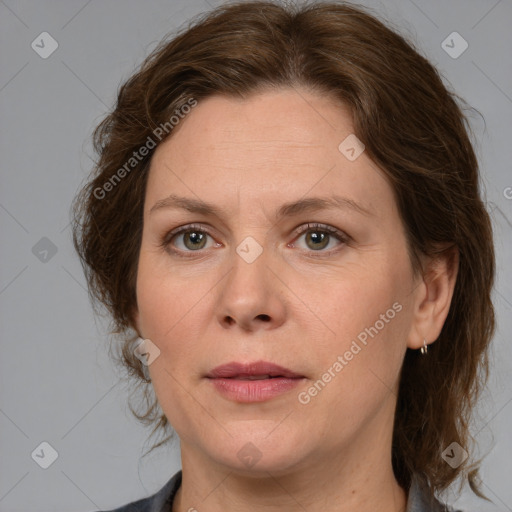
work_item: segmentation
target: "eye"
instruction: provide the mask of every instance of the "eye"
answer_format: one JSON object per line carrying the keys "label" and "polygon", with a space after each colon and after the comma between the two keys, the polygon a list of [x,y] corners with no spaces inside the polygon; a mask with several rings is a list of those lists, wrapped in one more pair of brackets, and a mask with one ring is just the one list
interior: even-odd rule
{"label": "eye", "polygon": [[[348,242],[349,237],[342,232],[330,226],[316,223],[308,223],[307,225],[301,226],[296,232],[300,235],[294,240],[299,240],[304,237],[304,241],[306,245],[306,250],[319,251],[329,253],[336,249],[335,247]],[[338,243],[332,246],[333,241],[337,239]],[[326,251],[325,249],[329,247]]]}
{"label": "eye", "polygon": [[212,243],[207,247],[208,238],[212,238],[210,234],[202,227],[194,225],[187,225],[170,232],[162,241],[161,245],[165,248],[175,253],[186,252],[195,252],[212,246]]}
{"label": "eye", "polygon": [[[223,244],[218,244],[204,227],[197,225],[187,225],[176,229],[165,235],[160,244],[166,251],[184,257],[191,256],[192,253],[213,247],[219,247]],[[348,243],[350,237],[337,229],[329,225],[314,223],[309,223],[302,226],[295,231],[297,235],[293,242],[287,245],[294,248],[297,240],[304,238],[306,247],[299,247],[307,251],[319,252],[326,254],[336,251],[339,246]],[[212,239],[208,245],[208,238]]]}

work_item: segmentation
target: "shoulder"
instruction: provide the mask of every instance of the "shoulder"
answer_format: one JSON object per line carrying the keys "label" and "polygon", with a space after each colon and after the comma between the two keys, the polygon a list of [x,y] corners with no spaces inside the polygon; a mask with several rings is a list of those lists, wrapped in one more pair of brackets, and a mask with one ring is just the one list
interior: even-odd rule
{"label": "shoulder", "polygon": [[164,512],[171,510],[173,501],[177,491],[181,484],[181,471],[179,471],[158,491],[154,494],[148,497],[144,498],[105,512]]}
{"label": "shoulder", "polygon": [[460,510],[456,510],[432,497],[427,482],[418,475],[414,475],[411,484],[408,495],[408,499],[406,512],[465,512]]}

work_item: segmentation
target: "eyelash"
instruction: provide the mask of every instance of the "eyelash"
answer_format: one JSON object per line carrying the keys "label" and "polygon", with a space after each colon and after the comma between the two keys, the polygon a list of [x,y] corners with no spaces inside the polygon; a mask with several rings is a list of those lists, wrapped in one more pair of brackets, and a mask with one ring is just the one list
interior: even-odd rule
{"label": "eyelash", "polygon": [[[213,238],[210,232],[201,225],[193,224],[189,224],[173,230],[165,235],[159,245],[167,251],[180,257],[186,258],[191,257],[195,253],[200,253],[202,250],[192,251],[184,251],[170,248],[172,239],[186,232],[197,232],[205,234]],[[343,244],[347,244],[351,239],[348,235],[331,226],[318,223],[307,223],[294,231],[295,236],[294,240],[309,231],[317,231],[326,233],[335,238]],[[339,250],[339,247],[325,251],[321,250],[317,251],[306,251],[311,252],[313,257],[320,257],[331,254]],[[191,256],[186,255],[187,253]]]}

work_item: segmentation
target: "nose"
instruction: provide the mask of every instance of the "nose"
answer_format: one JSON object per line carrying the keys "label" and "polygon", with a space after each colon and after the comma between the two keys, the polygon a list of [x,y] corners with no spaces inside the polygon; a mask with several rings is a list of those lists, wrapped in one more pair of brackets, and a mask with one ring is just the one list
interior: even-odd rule
{"label": "nose", "polygon": [[233,266],[223,282],[218,299],[217,308],[218,321],[224,329],[232,329],[237,327],[245,331],[269,330],[277,328],[284,323],[286,315],[286,309],[285,297],[283,293],[283,285],[278,277],[279,271],[266,255],[264,251],[255,261],[248,263],[235,252],[233,256]]}

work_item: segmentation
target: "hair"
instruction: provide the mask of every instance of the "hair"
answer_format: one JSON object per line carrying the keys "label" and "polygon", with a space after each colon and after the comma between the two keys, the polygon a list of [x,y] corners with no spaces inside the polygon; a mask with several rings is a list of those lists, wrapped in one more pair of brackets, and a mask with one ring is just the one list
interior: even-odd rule
{"label": "hair", "polygon": [[155,136],[176,112],[184,112],[186,104],[217,94],[245,99],[266,89],[301,88],[339,100],[350,109],[355,135],[363,142],[367,156],[383,171],[392,187],[404,228],[414,275],[425,275],[421,257],[439,257],[456,248],[459,255],[458,273],[449,312],[437,342],[431,344],[425,357],[407,348],[401,371],[392,439],[392,464],[398,483],[407,490],[415,474],[424,476],[433,497],[461,476],[479,496],[478,463],[471,458],[455,469],[442,459],[441,452],[454,441],[469,451],[474,440],[469,431],[472,410],[488,378],[488,348],[496,327],[491,295],[496,270],[491,221],[481,198],[478,163],[470,138],[472,131],[464,110],[468,105],[445,85],[439,73],[410,41],[369,12],[354,4],[321,2],[307,5],[281,5],[266,1],[248,1],[222,5],[200,17],[157,46],[134,73],[119,87],[116,105],[94,130],[93,142],[98,158],[90,177],[73,202],[73,242],[84,268],[93,306],[102,305],[111,319],[111,333],[122,340],[121,364],[145,394],[146,412],[131,411],[142,423],[154,425],[153,432],[172,430],[134,354],[133,315],[136,305],[136,279],[143,224],[143,210],[149,166],[154,148],[135,160],[133,154],[151,139],[156,146],[172,134],[172,129],[162,138]]}

